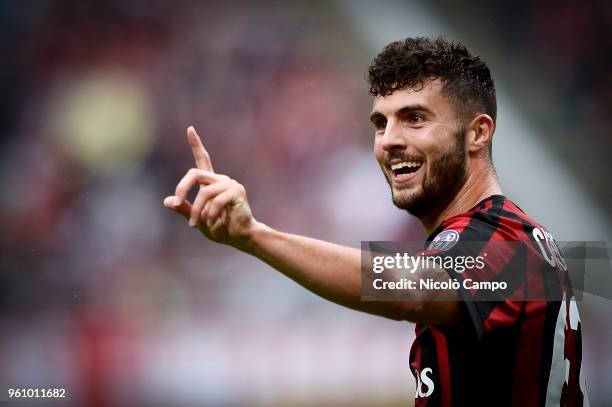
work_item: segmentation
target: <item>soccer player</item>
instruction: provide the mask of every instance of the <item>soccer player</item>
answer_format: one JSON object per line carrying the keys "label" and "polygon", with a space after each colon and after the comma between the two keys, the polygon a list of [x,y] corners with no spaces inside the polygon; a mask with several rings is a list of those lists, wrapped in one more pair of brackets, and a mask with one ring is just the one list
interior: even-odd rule
{"label": "soccer player", "polygon": [[[462,287],[451,291],[451,297],[442,302],[421,293],[402,301],[360,301],[361,254],[359,250],[275,230],[256,220],[251,212],[244,187],[238,181],[214,172],[209,156],[195,130],[191,126],[186,133],[197,164],[179,181],[174,195],[165,198],[164,205],[188,219],[188,223],[213,241],[231,246],[257,257],[306,288],[326,299],[354,309],[394,319],[415,322],[417,336],[411,350],[410,365],[416,380],[416,406],[497,406],[512,405],[531,406],[588,405],[581,368],[581,324],[570,290],[559,300],[517,301],[510,299],[495,301],[474,301],[473,292]],[[425,254],[448,250],[459,241],[488,243],[515,241],[524,243],[524,249],[510,254],[486,271],[486,277],[495,281],[508,267],[563,271],[565,266],[549,233],[502,194],[492,161],[492,141],[496,117],[496,100],[494,84],[488,66],[478,57],[471,55],[464,45],[442,39],[409,38],[388,44],[374,59],[367,72],[373,103],[370,119],[374,127],[374,151],[383,173],[390,186],[394,204],[419,218],[429,236]],[[423,270],[440,278],[467,278],[442,268]],[[187,194],[197,184],[200,189],[193,203],[187,202]]]}

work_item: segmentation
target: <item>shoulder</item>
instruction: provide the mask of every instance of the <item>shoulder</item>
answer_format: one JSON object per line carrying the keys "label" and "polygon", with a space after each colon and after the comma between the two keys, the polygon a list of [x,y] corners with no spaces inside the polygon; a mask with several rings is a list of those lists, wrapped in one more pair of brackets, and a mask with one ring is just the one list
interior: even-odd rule
{"label": "shoulder", "polygon": [[479,241],[502,240],[510,241],[523,240],[529,240],[533,229],[542,227],[525,213],[515,204],[504,196],[494,195],[483,200],[470,210],[446,219],[428,238],[428,242],[438,242],[448,240]]}

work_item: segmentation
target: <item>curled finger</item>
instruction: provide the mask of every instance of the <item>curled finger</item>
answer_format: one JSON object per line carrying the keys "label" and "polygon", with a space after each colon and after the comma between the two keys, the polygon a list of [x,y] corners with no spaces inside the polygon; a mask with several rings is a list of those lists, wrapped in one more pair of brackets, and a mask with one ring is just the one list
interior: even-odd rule
{"label": "curled finger", "polygon": [[221,212],[223,208],[230,204],[234,206],[244,201],[244,199],[241,195],[243,189],[240,184],[236,184],[218,195],[211,201],[211,204],[207,214],[207,224],[210,222],[214,223]]}
{"label": "curled finger", "polygon": [[178,183],[175,190],[175,195],[177,198],[176,204],[179,205],[186,199],[189,192],[196,184],[207,185],[227,180],[230,178],[226,176],[213,173],[209,171],[192,168],[186,174]]}
{"label": "curled finger", "polygon": [[201,187],[192,205],[189,221],[189,226],[195,227],[200,220],[200,216],[206,203],[210,201],[210,199],[215,197],[236,183],[232,180],[227,180]]}

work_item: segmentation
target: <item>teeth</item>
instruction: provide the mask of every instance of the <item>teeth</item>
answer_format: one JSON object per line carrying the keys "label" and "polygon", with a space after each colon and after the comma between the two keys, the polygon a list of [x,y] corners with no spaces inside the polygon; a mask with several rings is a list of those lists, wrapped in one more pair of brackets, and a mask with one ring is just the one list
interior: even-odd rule
{"label": "teeth", "polygon": [[391,169],[394,171],[407,167],[410,168],[416,168],[421,166],[421,162],[409,161],[405,161],[407,162],[403,162],[391,165]]}

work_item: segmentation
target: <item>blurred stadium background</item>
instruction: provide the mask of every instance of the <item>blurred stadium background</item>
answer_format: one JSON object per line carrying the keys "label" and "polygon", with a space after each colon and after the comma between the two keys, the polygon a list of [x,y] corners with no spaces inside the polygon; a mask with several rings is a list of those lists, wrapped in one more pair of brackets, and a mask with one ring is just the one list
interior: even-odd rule
{"label": "blurred stadium background", "polygon": [[[363,315],[320,300],[254,259],[208,242],[161,205],[193,161],[184,136],[187,125],[196,125],[219,171],[240,180],[247,188],[256,217],[273,227],[356,246],[363,240],[417,239],[424,236],[418,222],[391,206],[388,189],[373,157],[365,68],[383,44],[409,35],[445,35],[463,41],[491,65],[499,92],[499,123],[494,146],[495,161],[507,195],[547,226],[559,240],[610,240],[612,147],[612,2],[446,0],[391,2],[341,1],[286,2],[108,1],[43,0],[34,2],[0,1],[0,168],[2,233],[0,237],[0,385],[66,387],[72,405],[412,405],[415,385],[407,364],[414,326]],[[609,405],[612,400],[610,301],[588,295],[580,306],[584,329],[584,362],[592,406]]]}

